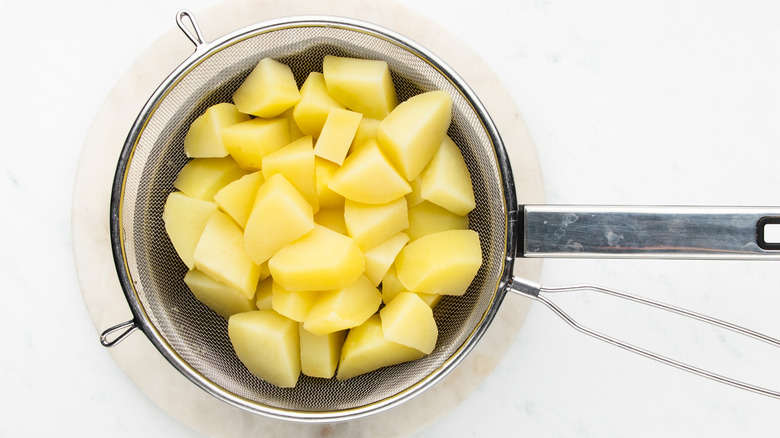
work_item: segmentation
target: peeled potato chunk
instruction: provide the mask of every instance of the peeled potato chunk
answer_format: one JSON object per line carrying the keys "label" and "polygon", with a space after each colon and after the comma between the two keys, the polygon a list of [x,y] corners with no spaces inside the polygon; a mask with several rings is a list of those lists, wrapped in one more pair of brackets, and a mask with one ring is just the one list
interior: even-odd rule
{"label": "peeled potato chunk", "polygon": [[333,175],[328,184],[330,189],[348,199],[358,202],[369,204],[384,204],[400,198],[411,191],[410,185],[396,170],[374,140],[370,139],[358,150],[352,153],[345,159],[343,164]]}
{"label": "peeled potato chunk", "polygon": [[177,253],[186,266],[191,269],[195,266],[193,257],[196,247],[206,225],[217,208],[215,203],[192,198],[180,192],[172,192],[168,197],[164,207],[163,216],[164,226],[174,248]]}
{"label": "peeled potato chunk", "polygon": [[297,125],[303,134],[315,137],[319,137],[328,115],[331,108],[345,108],[344,105],[337,101],[328,93],[323,74],[318,72],[311,72],[301,87],[300,91],[301,95],[301,99],[295,107],[293,111],[293,117]]}
{"label": "peeled potato chunk", "polygon": [[[392,265],[388,270],[382,280],[381,287],[383,304],[387,305],[396,297],[401,293],[406,292],[410,292],[400,281],[397,276],[395,265]],[[442,299],[443,295],[439,294],[420,293],[412,292],[419,296],[430,308],[435,308]]]}
{"label": "peeled potato chunk", "polygon": [[320,208],[343,208],[345,198],[341,195],[333,191],[329,186],[330,181],[335,173],[341,166],[328,160],[315,156],[315,175],[317,195],[317,202]]}
{"label": "peeled potato chunk", "polygon": [[448,230],[424,236],[408,244],[399,254],[396,259],[397,275],[402,284],[409,290],[415,292],[431,293],[449,295],[463,295],[474,278],[482,262],[482,256],[478,234],[472,230]]}
{"label": "peeled potato chunk", "polygon": [[256,310],[237,314],[230,317],[228,321],[228,335],[238,358],[252,374],[274,385],[285,388],[295,387],[301,372],[299,330],[298,323],[271,310]]}
{"label": "peeled potato chunk", "polygon": [[303,322],[312,308],[320,293],[319,291],[289,291],[285,289],[276,282],[272,282],[272,307],[276,312],[293,320],[299,322]]}
{"label": "peeled potato chunk", "polygon": [[258,188],[251,213],[248,218],[244,232],[244,237],[247,253],[252,260],[259,264],[269,259],[281,248],[310,231],[314,226],[312,207],[287,179],[280,174],[273,174]]}
{"label": "peeled potato chunk", "polygon": [[409,219],[409,225],[408,234],[411,240],[415,240],[420,237],[442,231],[460,229],[468,229],[468,217],[458,215],[446,209],[428,201],[423,201],[422,203],[410,208],[408,213]]}
{"label": "peeled potato chunk", "polygon": [[329,112],[325,123],[323,127],[314,149],[315,154],[320,157],[341,165],[348,152],[362,118],[362,114],[348,110],[332,107]]}
{"label": "peeled potato chunk", "polygon": [[323,226],[346,236],[348,233],[344,218],[344,209],[343,206],[334,208],[321,209],[315,214],[314,219],[315,223]]}
{"label": "peeled potato chunk", "polygon": [[193,255],[194,267],[214,279],[241,291],[249,299],[254,297],[256,288],[261,272],[260,266],[252,261],[249,257],[244,246],[244,240],[241,228],[223,212],[215,211],[206,225]]}
{"label": "peeled potato chunk", "polygon": [[381,243],[365,251],[364,255],[366,262],[365,274],[372,282],[376,286],[378,286],[394,261],[397,255],[401,250],[409,241],[409,237],[405,233],[400,232]]}
{"label": "peeled potato chunk", "polygon": [[221,210],[225,212],[229,215],[244,229],[248,218],[251,211],[258,188],[265,180],[261,171],[257,171],[242,177],[228,184],[217,192],[214,196],[214,199]]}
{"label": "peeled potato chunk", "polygon": [[402,292],[388,304],[380,310],[380,317],[382,325],[382,329],[385,339],[416,349],[425,354],[430,354],[434,349],[438,335],[438,331],[431,307],[427,304],[416,294],[409,292]]}
{"label": "peeled potato chunk", "polygon": [[255,300],[255,304],[258,310],[272,310],[273,308],[272,302],[273,296],[273,280],[270,276],[260,281],[256,289]]}
{"label": "peeled potato chunk", "polygon": [[238,109],[243,113],[265,118],[272,118],[279,115],[296,104],[301,98],[296,82],[290,67],[271,58],[262,58],[249,75],[233,94],[233,101]]}
{"label": "peeled potato chunk", "polygon": [[189,157],[223,157],[227,155],[228,151],[223,144],[221,134],[221,128],[228,126],[244,121],[249,120],[249,116],[240,112],[235,105],[228,103],[220,103],[210,107],[191,124],[184,140],[184,148],[185,154]]}
{"label": "peeled potato chunk", "polygon": [[266,179],[277,173],[283,175],[300,193],[312,207],[314,212],[319,209],[315,176],[315,158],[311,136],[305,136],[264,157],[262,163],[262,171]]}
{"label": "peeled potato chunk", "polygon": [[421,196],[426,199],[455,213],[462,216],[473,210],[476,206],[472,184],[468,168],[458,147],[449,137],[445,138],[428,165],[421,174]]}
{"label": "peeled potato chunk", "polygon": [[342,348],[341,357],[336,377],[341,381],[385,367],[421,358],[425,354],[416,349],[387,340],[383,335],[382,326],[379,314],[374,314],[361,325],[350,330]]}
{"label": "peeled potato chunk", "polygon": [[385,61],[331,56],[326,56],[323,60],[323,73],[328,92],[338,101],[351,110],[362,113],[371,118],[382,119],[397,105],[398,100],[388,65]]}
{"label": "peeled potato chunk", "polygon": [[398,105],[388,116],[381,121],[377,127],[377,139],[381,147],[402,176],[411,181],[417,178],[436,152],[445,136],[451,121],[452,102],[449,94],[444,91],[431,91],[414,96]]}
{"label": "peeled potato chunk", "polygon": [[226,319],[235,314],[255,310],[256,307],[254,298],[247,298],[244,293],[226,284],[217,281],[205,274],[197,270],[189,270],[183,279],[185,283],[196,298],[201,302],[219,314]]}
{"label": "peeled potato chunk", "polygon": [[405,197],[402,197],[385,204],[365,204],[346,200],[344,209],[345,221],[348,232],[362,250],[366,250],[384,241],[394,235],[408,228],[408,214]]}
{"label": "peeled potato chunk", "polygon": [[187,163],[180,171],[174,183],[174,187],[191,197],[213,202],[215,193],[226,185],[245,175],[247,172],[239,167],[235,161],[230,157],[224,157],[220,158],[196,158]]}
{"label": "peeled potato chunk", "polygon": [[335,332],[320,336],[315,335],[305,330],[301,323],[300,331],[301,367],[302,373],[307,376],[331,379],[335,374],[340,356],[343,343],[346,336],[345,330]]}
{"label": "peeled potato chunk", "polygon": [[370,140],[376,140],[377,132],[377,127],[380,121],[380,120],[367,117],[364,116],[361,120],[359,124],[351,145],[350,153],[352,153],[359,149],[360,147]]}
{"label": "peeled potato chunk", "polygon": [[323,291],[343,288],[352,285],[361,275],[365,266],[363,254],[352,238],[341,234],[320,225],[315,225],[312,230],[297,240],[283,247],[269,260],[268,265],[274,280],[286,289],[292,291],[310,290]]}
{"label": "peeled potato chunk", "polygon": [[303,323],[303,328],[316,335],[322,335],[355,327],[361,324],[378,310],[381,303],[381,292],[362,274],[357,281],[344,288],[322,292]]}
{"label": "peeled potato chunk", "polygon": [[280,117],[271,119],[256,118],[222,128],[221,133],[223,143],[228,152],[242,168],[253,170],[261,170],[263,158],[290,143],[290,130],[288,124],[288,120]]}

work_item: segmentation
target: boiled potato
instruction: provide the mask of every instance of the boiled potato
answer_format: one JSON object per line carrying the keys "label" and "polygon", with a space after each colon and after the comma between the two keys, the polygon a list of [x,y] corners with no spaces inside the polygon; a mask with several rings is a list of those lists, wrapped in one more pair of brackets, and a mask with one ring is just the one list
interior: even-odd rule
{"label": "boiled potato", "polygon": [[362,118],[362,114],[344,109],[332,107],[329,112],[314,149],[315,154],[319,157],[326,159],[341,166],[349,150]]}
{"label": "boiled potato", "polygon": [[402,292],[383,308],[379,311],[383,334],[386,339],[418,350],[425,354],[430,354],[435,347],[438,335],[438,331],[431,308],[416,294],[409,292]]}
{"label": "boiled potato", "polygon": [[421,179],[419,176],[413,180],[409,182],[411,190],[406,196],[407,200],[407,204],[410,209],[415,206],[424,201],[424,199],[421,194]]}
{"label": "boiled potato", "polygon": [[192,158],[223,157],[229,154],[223,143],[221,133],[222,128],[228,126],[244,121],[249,120],[249,116],[240,112],[233,103],[220,103],[210,107],[191,124],[184,140],[184,150],[186,155]]}
{"label": "boiled potato", "polygon": [[320,225],[315,225],[312,230],[297,240],[283,247],[270,258],[268,264],[272,277],[287,290],[296,291],[306,290],[323,291],[338,289],[350,286],[361,276],[365,266],[363,254],[353,239]]}
{"label": "boiled potato", "polygon": [[451,119],[452,101],[450,95],[444,91],[431,91],[414,96],[400,104],[377,125],[377,139],[383,150],[402,175],[409,181],[416,179],[433,156],[443,140],[450,125]]}
{"label": "boiled potato", "polygon": [[258,188],[262,185],[265,180],[261,171],[257,171],[244,176],[228,184],[218,191],[214,196],[214,200],[221,209],[229,215],[244,229],[255,199]]}
{"label": "boiled potato", "polygon": [[475,208],[475,199],[471,180],[467,166],[461,153],[457,146],[449,137],[445,137],[437,151],[421,175],[421,196],[425,199],[449,210],[458,215],[463,216]]}
{"label": "boiled potato", "polygon": [[458,215],[446,209],[428,201],[424,201],[417,205],[408,209],[409,224],[408,233],[410,240],[415,240],[420,237],[430,234],[442,231],[458,229],[468,229],[468,217]]}
{"label": "boiled potato", "polygon": [[344,209],[343,206],[334,208],[320,209],[314,216],[315,223],[323,226],[346,236],[348,233],[345,222],[344,215]]}
{"label": "boiled potato", "polygon": [[329,186],[330,181],[332,180],[333,176],[340,167],[339,165],[328,160],[315,156],[315,175],[317,195],[317,202],[320,208],[324,209],[331,208],[343,208],[345,199],[343,196],[333,191]]}
{"label": "boiled potato", "polygon": [[354,152],[367,142],[370,140],[376,140],[377,134],[377,127],[380,121],[380,120],[364,116],[360,121],[351,146],[350,153]]}
{"label": "boiled potato", "polygon": [[371,118],[382,119],[397,105],[398,100],[389,68],[385,61],[360,59],[334,56],[326,56],[323,60],[323,73],[328,92],[338,101],[351,110],[362,113]]}
{"label": "boiled potato", "polygon": [[[397,276],[395,265],[391,265],[384,277],[383,276],[381,286],[383,303],[387,305],[396,297],[401,293],[406,292],[410,292],[400,281]],[[444,296],[440,294],[433,294],[412,292],[419,296],[430,308],[435,308]]]}
{"label": "boiled potato", "polygon": [[174,183],[174,187],[191,197],[209,201],[214,201],[214,196],[221,188],[247,174],[245,170],[241,169],[230,156],[218,158],[196,158],[188,162],[180,171]]}
{"label": "boiled potato", "polygon": [[409,236],[402,232],[398,233],[381,243],[365,251],[364,256],[366,264],[365,270],[365,274],[372,282],[376,286],[378,286],[394,261],[397,255],[401,250],[409,241]]}
{"label": "boiled potato", "polygon": [[296,82],[290,67],[271,58],[262,58],[249,75],[233,94],[233,101],[238,109],[243,113],[265,118],[272,118],[279,115],[296,104],[301,98]]}
{"label": "boiled potato", "polygon": [[251,260],[245,248],[242,230],[230,217],[220,211],[216,211],[212,215],[205,227],[193,254],[194,267],[214,279],[241,291],[249,299],[254,297],[257,284],[261,274],[261,267]]}
{"label": "boiled potato", "polygon": [[276,312],[293,320],[299,322],[303,322],[306,318],[320,294],[320,291],[288,291],[274,281],[272,284],[272,307]]}
{"label": "boiled potato", "polygon": [[273,310],[273,278],[269,277],[259,281],[256,289],[255,300],[255,305],[258,310]]}
{"label": "boiled potato", "polygon": [[472,230],[448,230],[424,236],[410,243],[401,250],[396,259],[397,274],[400,281],[409,291],[450,295],[463,295],[475,276],[482,262],[482,256],[478,234]]}
{"label": "boiled potato", "polygon": [[382,326],[379,314],[374,314],[359,326],[351,329],[348,333],[342,348],[341,356],[336,377],[340,380],[344,380],[388,366],[418,359],[425,355],[419,350],[387,340],[383,335]]}
{"label": "boiled potato", "polygon": [[273,174],[257,190],[253,206],[247,221],[244,233],[246,252],[252,260],[259,264],[269,259],[280,249],[289,243],[294,241],[311,230],[314,226],[312,207],[306,200],[285,177],[280,174]]}
{"label": "boiled potato", "polygon": [[405,198],[402,197],[385,204],[364,204],[347,200],[344,207],[345,222],[348,232],[362,250],[366,250],[380,243],[394,235],[408,228],[408,213]]}
{"label": "boiled potato", "polygon": [[319,137],[331,108],[346,108],[342,104],[338,102],[328,93],[323,74],[318,72],[311,72],[301,87],[300,91],[302,98],[293,109],[293,117],[297,125],[303,134],[315,137]]}
{"label": "boiled potato", "polygon": [[300,333],[301,370],[304,375],[329,379],[335,375],[342,348],[346,335],[346,330],[337,331],[320,336],[314,334],[304,329],[301,323]]}
{"label": "boiled potato", "polygon": [[213,214],[217,209],[217,204],[189,197],[181,192],[171,192],[168,197],[164,206],[163,215],[164,226],[174,248],[177,253],[186,266],[191,269],[195,266],[193,257],[196,247],[206,225]]}
{"label": "boiled potato", "polygon": [[266,179],[275,174],[281,174],[293,185],[312,207],[314,213],[319,209],[315,173],[315,158],[311,136],[305,136],[264,157],[262,161],[262,172]]}
{"label": "boiled potato", "polygon": [[228,335],[238,358],[252,374],[274,385],[285,388],[295,387],[301,372],[301,365],[299,331],[299,323],[280,315],[272,310],[257,310],[235,314],[228,319]]}
{"label": "boiled potato", "polygon": [[230,156],[234,158],[240,167],[251,170],[260,170],[262,166],[262,161],[264,157],[280,149],[291,142],[291,137],[288,120],[281,117],[272,119],[256,118],[222,128],[221,133],[222,141]]}
{"label": "boiled potato", "polygon": [[381,292],[362,274],[355,282],[344,288],[322,292],[303,323],[303,328],[316,335],[322,335],[351,328],[361,324],[379,309],[381,302]]}
{"label": "boiled potato", "polygon": [[201,302],[219,314],[226,319],[233,315],[233,314],[256,310],[256,306],[254,297],[248,299],[244,293],[224,283],[218,282],[207,275],[195,269],[187,272],[184,278],[185,283],[196,298]]}
{"label": "boiled potato", "polygon": [[354,152],[345,160],[343,164],[332,176],[328,185],[330,189],[347,199],[358,202],[370,204],[384,204],[400,198],[411,191],[409,183],[401,176],[378,146],[375,140],[369,139],[358,150]]}

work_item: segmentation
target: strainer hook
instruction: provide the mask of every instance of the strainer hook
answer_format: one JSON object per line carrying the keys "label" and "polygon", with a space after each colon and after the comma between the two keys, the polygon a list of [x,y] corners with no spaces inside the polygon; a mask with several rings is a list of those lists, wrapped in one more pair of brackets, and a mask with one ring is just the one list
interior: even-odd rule
{"label": "strainer hook", "polygon": [[[194,45],[198,48],[206,43],[205,39],[195,18],[192,12],[186,9],[184,10],[180,10],[176,15],[176,23],[181,30]],[[189,23],[189,27],[184,21],[186,19]]]}
{"label": "strainer hook", "polygon": [[[132,320],[126,321],[111,327],[102,332],[100,339],[101,344],[105,347],[112,347],[114,346],[123,340],[139,327],[134,319]],[[123,331],[115,338],[109,340],[110,336],[119,331]]]}

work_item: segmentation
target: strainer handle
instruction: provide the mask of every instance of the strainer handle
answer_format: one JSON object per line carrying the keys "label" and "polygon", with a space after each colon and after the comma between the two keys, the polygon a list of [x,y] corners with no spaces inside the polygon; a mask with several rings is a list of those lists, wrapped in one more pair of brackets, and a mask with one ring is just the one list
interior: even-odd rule
{"label": "strainer handle", "polygon": [[628,300],[698,320],[743,335],[765,342],[780,349],[780,340],[731,323],[667,304],[611,289],[593,285],[577,285],[557,287],[545,287],[530,281],[518,278],[514,278],[508,290],[529,297],[544,304],[576,330],[608,343],[640,355],[706,378],[741,389],[767,396],[780,399],[780,392],[751,384],[696,367],[628,343],[596,331],[582,325],[568,315],[559,307],[545,296],[546,294],[589,290]]}
{"label": "strainer handle", "polygon": [[[130,335],[134,331],[139,328],[135,320],[133,319],[113,326],[105,330],[100,336],[100,342],[105,347],[113,347]],[[121,331],[116,337],[112,338],[112,335]]]}
{"label": "strainer handle", "polygon": [[[180,10],[176,15],[176,23],[181,30],[196,47],[196,49],[207,43],[194,16],[194,14],[188,10]],[[190,29],[185,22],[185,18],[189,23]]]}

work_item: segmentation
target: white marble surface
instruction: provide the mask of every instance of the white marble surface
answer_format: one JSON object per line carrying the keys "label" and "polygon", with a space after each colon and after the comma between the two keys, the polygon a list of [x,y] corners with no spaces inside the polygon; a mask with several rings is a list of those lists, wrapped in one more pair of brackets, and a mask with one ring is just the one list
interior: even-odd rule
{"label": "white marble surface", "polygon": [[[518,1],[446,2],[418,0],[401,2],[456,34],[486,61],[508,91],[531,131],[542,168],[546,201],[556,203],[780,205],[778,164],[780,136],[774,128],[780,115],[780,5],[767,1],[717,2]],[[70,228],[73,182],[87,132],[104,99],[122,75],[151,44],[173,27],[172,15],[182,6],[197,11],[214,5],[214,1],[156,2],[145,0],[126,4],[102,2],[0,2],[0,56],[3,61],[4,105],[0,106],[0,130],[4,135],[0,165],[0,195],[11,202],[0,216],[0,276],[5,297],[0,307],[2,410],[0,436],[200,436],[149,400],[99,344],[76,278]],[[544,308],[533,305],[519,335],[495,370],[464,402],[417,436],[647,437],[680,436],[762,437],[775,435],[779,401],[729,388],[631,355],[578,334]],[[543,284],[590,282],[608,285],[704,312],[780,337],[776,311],[780,305],[780,266],[775,262],[606,261],[547,260],[542,271]],[[572,313],[598,328],[686,360],[780,389],[775,363],[780,362],[780,351],[691,323],[591,295],[558,299]]]}

